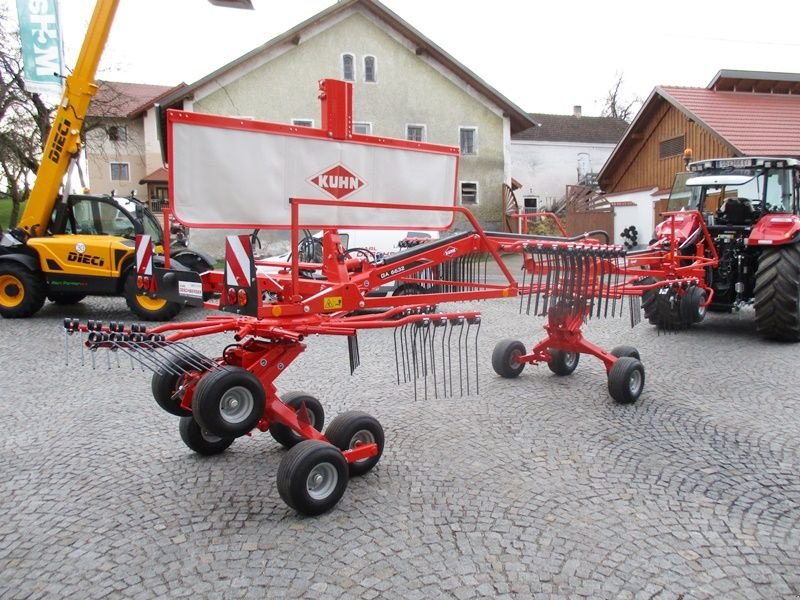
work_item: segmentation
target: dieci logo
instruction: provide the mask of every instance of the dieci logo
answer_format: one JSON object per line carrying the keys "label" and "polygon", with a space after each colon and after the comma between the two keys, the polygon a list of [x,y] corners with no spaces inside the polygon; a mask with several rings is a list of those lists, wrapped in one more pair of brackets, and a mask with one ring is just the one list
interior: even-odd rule
{"label": "dieci logo", "polygon": [[342,199],[356,192],[366,184],[361,178],[351,172],[342,165],[338,164],[311,178],[310,182],[331,196],[336,199]]}

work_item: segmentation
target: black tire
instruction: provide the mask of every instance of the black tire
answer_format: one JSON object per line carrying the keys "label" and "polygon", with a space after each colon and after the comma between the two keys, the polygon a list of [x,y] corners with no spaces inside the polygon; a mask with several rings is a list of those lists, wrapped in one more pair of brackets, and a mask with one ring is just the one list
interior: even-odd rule
{"label": "black tire", "polygon": [[[644,315],[651,325],[654,325],[661,329],[676,331],[686,329],[690,324],[686,319],[681,309],[682,302],[677,300],[677,293],[673,290],[669,290],[665,292],[663,289],[654,289],[644,293],[642,297],[642,307],[644,311]],[[651,278],[646,278],[652,282],[656,281]]]}
{"label": "black tire", "polygon": [[87,294],[75,292],[52,291],[47,295],[47,299],[56,304],[65,306],[77,304],[85,298]]}
{"label": "black tire", "polygon": [[134,269],[130,269],[124,283],[124,295],[127,305],[131,311],[141,319],[147,321],[166,321],[170,320],[180,312],[182,305],[177,303],[158,298],[151,298],[146,295],[140,294],[136,285],[136,273]]}
{"label": "black tire", "polygon": [[181,418],[179,424],[179,430],[181,438],[186,446],[198,454],[206,456],[216,455],[224,451],[234,442],[234,438],[222,438],[214,435],[205,430],[190,416]]}
{"label": "black tire", "polygon": [[[319,400],[313,396],[300,392],[290,392],[281,397],[282,402],[293,409],[296,413],[300,412],[302,406],[305,406],[308,419],[311,425],[318,431],[322,431],[325,416],[323,407]],[[286,448],[290,448],[305,439],[299,434],[286,425],[279,423],[272,423],[269,428],[269,432],[275,440]]]}
{"label": "black tire", "polygon": [[262,384],[256,376],[243,368],[232,366],[226,366],[208,372],[199,381],[194,391],[192,410],[194,417],[203,429],[222,438],[235,438],[247,434],[257,425],[263,414],[265,407],[265,392]]}
{"label": "black tire", "polygon": [[800,342],[800,249],[797,244],[764,251],[759,257],[754,297],[755,320],[758,333],[765,338],[788,342]]}
{"label": "black tire", "polygon": [[348,483],[348,472],[347,463],[340,450],[330,444],[317,440],[304,440],[290,449],[281,461],[277,474],[277,487],[281,497],[287,505],[303,515],[314,516],[326,512],[335,506],[343,495]]}
{"label": "black tire", "polygon": [[555,374],[559,376],[566,376],[571,374],[577,368],[580,357],[580,353],[548,348],[548,352],[552,358],[547,363],[550,370]]}
{"label": "black tire", "polygon": [[685,292],[680,302],[680,312],[682,320],[687,324],[687,326],[701,322],[705,318],[706,310],[702,305],[706,300],[706,291],[697,286],[691,286]]}
{"label": "black tire", "polygon": [[527,354],[527,350],[522,342],[512,339],[503,339],[496,344],[492,354],[492,366],[495,372],[502,377],[507,378],[515,378],[520,375],[524,368],[526,363],[517,361],[517,357]]}
{"label": "black tire", "polygon": [[336,416],[330,424],[325,433],[330,443],[341,450],[348,450],[367,443],[376,443],[379,453],[373,457],[363,459],[349,464],[349,473],[350,477],[360,476],[370,471],[380,460],[384,447],[384,430],[377,419],[361,411],[349,411]]}
{"label": "black tire", "polygon": [[608,374],[608,389],[609,393],[614,400],[621,404],[629,404],[635,402],[640,395],[644,387],[645,379],[645,372],[642,364],[637,358],[624,356],[617,359]]}
{"label": "black tire", "polygon": [[10,260],[0,261],[0,316],[7,318],[28,318],[40,310],[44,304],[46,296],[46,289],[45,282],[41,274],[32,271],[20,264]]}
{"label": "black tire", "polygon": [[183,398],[183,393],[175,397],[177,391],[183,383],[184,376],[183,372],[191,366],[183,359],[175,357],[169,357],[167,365],[160,367],[158,371],[154,372],[151,381],[151,390],[156,403],[164,410],[173,415],[183,417],[192,415],[191,411],[181,407],[181,402]]}
{"label": "black tire", "polygon": [[609,353],[618,358],[623,357],[631,357],[640,360],[640,355],[638,351],[635,347],[627,345],[621,345],[613,348]]}

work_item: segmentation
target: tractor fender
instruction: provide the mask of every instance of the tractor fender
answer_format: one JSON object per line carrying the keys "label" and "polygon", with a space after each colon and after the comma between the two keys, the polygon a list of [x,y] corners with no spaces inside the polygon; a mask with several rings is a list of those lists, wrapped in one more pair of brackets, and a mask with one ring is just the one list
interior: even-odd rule
{"label": "tractor fender", "polygon": [[754,247],[765,246],[775,246],[796,243],[800,235],[800,217],[792,214],[769,214],[761,218],[754,226],[748,238],[748,246]]}
{"label": "tractor fender", "polygon": [[13,253],[7,254],[0,255],[0,261],[12,261],[21,264],[31,271],[36,272],[40,271],[38,259],[30,255],[19,253]]}

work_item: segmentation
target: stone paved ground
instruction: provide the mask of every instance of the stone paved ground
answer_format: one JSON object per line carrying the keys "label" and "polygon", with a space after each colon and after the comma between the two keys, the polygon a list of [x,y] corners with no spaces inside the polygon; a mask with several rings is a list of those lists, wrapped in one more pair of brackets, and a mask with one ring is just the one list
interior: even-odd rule
{"label": "stone paved ground", "polygon": [[[175,418],[158,409],[150,395],[150,374],[125,368],[82,368],[75,352],[66,368],[60,322],[65,313],[130,321],[122,300],[92,300],[68,311],[49,304],[34,320],[0,322],[0,598],[7,598],[426,598],[788,598],[800,595],[800,432],[798,346],[764,342],[756,336],[751,315],[711,315],[693,331],[663,336],[644,323],[631,330],[624,320],[592,321],[583,332],[603,348],[627,342],[639,348],[647,373],[646,391],[634,406],[615,405],[607,395],[605,373],[599,360],[585,356],[573,376],[557,378],[544,366],[527,367],[517,380],[501,380],[490,368],[491,351],[498,340],[513,336],[531,345],[543,336],[541,319],[518,315],[515,300],[484,302],[479,357],[480,393],[467,397],[414,400],[410,384],[396,385],[391,331],[361,334],[361,366],[351,378],[343,339],[311,337],[307,352],[277,381],[279,391],[304,390],[321,398],[329,419],[341,411],[360,408],[379,418],[387,433],[382,461],[366,476],[352,481],[336,509],[318,518],[299,518],[279,497],[274,479],[283,451],[267,433],[241,439],[222,455],[202,459],[182,445]],[[230,339],[204,339],[198,348],[216,355]],[[198,317],[198,311],[184,311],[181,318]]]}

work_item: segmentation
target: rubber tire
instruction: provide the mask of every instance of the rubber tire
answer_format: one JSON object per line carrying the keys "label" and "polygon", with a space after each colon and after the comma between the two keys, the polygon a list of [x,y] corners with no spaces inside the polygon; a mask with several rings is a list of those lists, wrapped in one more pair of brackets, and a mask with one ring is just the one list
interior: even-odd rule
{"label": "rubber tire", "polygon": [[[570,352],[557,349],[547,349],[552,359],[547,363],[550,370],[555,374],[559,376],[567,376],[574,372],[578,365],[580,358],[580,353]],[[574,362],[570,362],[571,355],[574,355]]]}
{"label": "rubber tire", "polygon": [[[339,449],[330,444],[317,440],[304,440],[290,449],[283,458],[277,471],[277,486],[279,494],[286,504],[301,514],[309,516],[319,515],[333,508],[339,501],[347,488],[348,480],[347,462]],[[307,483],[312,471],[324,467],[330,477],[335,475],[336,479],[328,493],[314,497]]]}
{"label": "rubber tire", "polygon": [[496,344],[492,354],[492,366],[495,372],[502,377],[507,378],[515,378],[519,376],[525,367],[526,363],[518,361],[514,358],[527,354],[526,346],[520,341],[512,339],[503,339]]}
{"label": "rubber tire", "polygon": [[[297,413],[299,413],[301,406],[305,404],[311,425],[318,431],[322,431],[325,417],[324,413],[324,409],[320,401],[313,396],[302,392],[290,392],[281,397],[282,402],[293,409]],[[305,439],[299,434],[286,425],[279,423],[272,423],[269,428],[269,432],[276,441],[288,449]]]}
{"label": "rubber tire", "polygon": [[[124,295],[127,305],[131,311],[141,319],[147,321],[168,321],[175,317],[180,311],[182,307],[181,304],[164,300],[163,304],[159,304],[160,308],[152,308],[142,304],[142,300],[139,299],[140,295],[136,283],[136,273],[134,269],[130,269],[124,283],[123,289]],[[156,301],[144,296],[144,298],[155,303]]]}
{"label": "rubber tire", "polygon": [[377,419],[361,411],[350,411],[337,415],[325,431],[325,435],[331,444],[343,451],[354,448],[361,443],[376,443],[379,452],[376,456],[349,463],[349,477],[354,477],[363,475],[370,471],[379,461],[383,452],[385,440],[383,428]]}
{"label": "rubber tire", "polygon": [[[265,393],[262,383],[255,375],[240,367],[232,366],[225,366],[206,373],[199,381],[194,392],[192,407],[193,416],[204,430],[223,438],[235,438],[249,433],[258,423],[262,417],[265,409]],[[247,413],[239,419],[231,420],[222,414],[222,401],[233,388],[243,388],[253,402]]]}
{"label": "rubber tire", "polygon": [[221,438],[213,435],[208,432],[203,430],[199,424],[190,416],[180,418],[179,427],[179,432],[182,440],[189,448],[198,454],[205,456],[209,456],[218,454],[224,451],[234,442],[234,438]]}
{"label": "rubber tire", "polygon": [[701,306],[706,300],[706,291],[697,286],[691,286],[685,292],[680,302],[679,308],[682,321],[688,326],[699,323],[705,318],[706,312],[706,308]]}
{"label": "rubber tire", "polygon": [[[609,393],[614,400],[621,404],[630,404],[635,402],[639,397],[644,388],[645,380],[645,372],[642,363],[636,358],[623,356],[617,359],[608,373],[608,389]],[[633,377],[637,377],[636,386],[632,387]]]}
{"label": "rubber tire", "polygon": [[6,277],[16,280],[22,294],[21,300],[12,300],[5,290],[0,290],[0,316],[7,318],[26,318],[32,316],[43,307],[46,297],[46,288],[45,281],[41,274],[30,270],[24,266],[11,260],[0,261],[0,282]]}
{"label": "rubber tire", "polygon": [[638,351],[635,347],[627,345],[621,345],[613,348],[609,353],[618,358],[623,357],[631,357],[640,360],[640,355]]}
{"label": "rubber tire", "polygon": [[[192,415],[192,411],[185,409],[180,406],[181,402],[181,398],[172,398],[183,375],[173,373],[162,366],[159,370],[154,372],[151,379],[151,390],[153,397],[160,408],[175,416],[183,417]],[[169,366],[177,370],[185,369],[190,367],[185,360],[175,357],[169,357]]]}
{"label": "rubber tire", "polygon": [[795,244],[763,251],[759,257],[754,296],[755,300],[754,304],[756,328],[759,334],[765,338],[788,342],[800,342],[800,247]]}
{"label": "rubber tire", "polygon": [[58,305],[65,306],[77,304],[85,298],[88,294],[76,292],[51,292],[47,295],[47,299]]}

